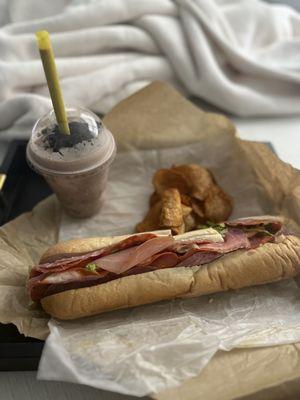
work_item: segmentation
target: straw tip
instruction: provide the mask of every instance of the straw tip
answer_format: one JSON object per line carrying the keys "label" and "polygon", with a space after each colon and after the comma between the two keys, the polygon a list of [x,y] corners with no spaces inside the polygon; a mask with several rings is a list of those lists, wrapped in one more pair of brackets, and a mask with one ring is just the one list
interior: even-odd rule
{"label": "straw tip", "polygon": [[38,31],[35,33],[38,43],[39,48],[42,50],[46,50],[50,48],[51,46],[49,32],[45,30],[41,31]]}

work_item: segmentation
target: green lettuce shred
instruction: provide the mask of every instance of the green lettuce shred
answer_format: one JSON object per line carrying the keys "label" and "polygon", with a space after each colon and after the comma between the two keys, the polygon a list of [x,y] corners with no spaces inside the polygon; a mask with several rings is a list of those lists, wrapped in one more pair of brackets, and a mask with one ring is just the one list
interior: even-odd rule
{"label": "green lettuce shred", "polygon": [[89,271],[91,272],[95,272],[97,268],[97,265],[94,263],[90,263],[88,264],[87,264],[85,268]]}

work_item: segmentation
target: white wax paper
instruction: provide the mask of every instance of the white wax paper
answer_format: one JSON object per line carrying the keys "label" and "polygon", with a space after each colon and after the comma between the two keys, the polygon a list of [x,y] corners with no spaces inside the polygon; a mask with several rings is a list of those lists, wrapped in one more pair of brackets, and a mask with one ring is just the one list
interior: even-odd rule
{"label": "white wax paper", "polygon": [[158,392],[169,387],[179,385],[185,380],[198,375],[218,349],[229,350],[235,347],[248,347],[267,346],[298,342],[300,338],[300,299],[299,290],[293,280],[278,283],[192,299],[178,300],[113,312],[80,320],[67,322],[51,320],[49,324],[51,333],[46,342],[39,368],[38,376],[40,379],[61,380],[86,384],[98,388],[139,396]]}

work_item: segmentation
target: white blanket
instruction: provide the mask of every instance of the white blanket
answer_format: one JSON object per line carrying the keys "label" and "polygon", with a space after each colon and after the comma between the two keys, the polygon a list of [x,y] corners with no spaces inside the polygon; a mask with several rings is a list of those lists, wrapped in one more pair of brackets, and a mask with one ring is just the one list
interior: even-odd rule
{"label": "white blanket", "polygon": [[48,29],[51,35],[66,104],[84,106],[100,113],[106,112],[117,102],[156,79],[169,81],[188,95],[197,96],[229,112],[242,116],[263,115],[284,115],[300,113],[300,14],[286,6],[271,6],[257,0],[53,0],[0,0],[0,138],[27,137],[35,119],[50,109],[51,105],[34,35],[34,31]]}

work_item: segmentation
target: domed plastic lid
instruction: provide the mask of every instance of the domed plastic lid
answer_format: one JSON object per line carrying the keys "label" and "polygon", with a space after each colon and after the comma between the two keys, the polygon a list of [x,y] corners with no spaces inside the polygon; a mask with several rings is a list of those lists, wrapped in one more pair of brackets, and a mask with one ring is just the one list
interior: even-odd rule
{"label": "domed plastic lid", "polygon": [[96,167],[104,166],[113,161],[116,148],[114,139],[112,135],[105,127],[99,117],[90,111],[82,108],[67,108],[67,113],[70,131],[70,135],[60,133],[53,110],[38,120],[33,129],[32,134],[27,149],[27,158],[32,167],[41,173],[68,174],[80,172],[85,172]]}

